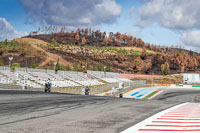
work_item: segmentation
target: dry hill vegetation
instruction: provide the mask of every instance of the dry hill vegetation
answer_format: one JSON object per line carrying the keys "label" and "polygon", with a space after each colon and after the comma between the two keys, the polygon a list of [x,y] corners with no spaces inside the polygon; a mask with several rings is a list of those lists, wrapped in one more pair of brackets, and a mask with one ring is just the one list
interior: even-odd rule
{"label": "dry hill vegetation", "polygon": [[111,32],[107,36],[105,32],[95,31],[88,29],[79,29],[75,32],[67,33],[62,32],[58,33],[42,34],[36,35],[32,34],[28,36],[23,38],[10,41],[4,41],[0,43],[1,51],[0,50],[1,58],[0,65],[8,65],[8,56],[14,56],[14,62],[19,63],[22,67],[26,66],[36,68],[42,68],[53,69],[55,61],[60,65],[59,69],[68,70],[84,71],[89,69],[90,70],[96,70],[103,71],[106,65],[106,71],[125,72],[151,74],[151,73],[164,75],[185,72],[198,72],[198,68],[200,67],[200,57],[197,53],[190,51],[184,50],[179,48],[167,47],[163,47],[146,43],[139,38],[132,37],[125,34],[117,33],[115,34]]}
{"label": "dry hill vegetation", "polygon": [[182,84],[183,82],[183,75],[181,74],[175,74],[171,75],[167,75],[159,77],[149,78],[146,77],[140,78],[137,77],[137,78],[130,79],[133,80],[146,80],[146,83],[149,84]]}

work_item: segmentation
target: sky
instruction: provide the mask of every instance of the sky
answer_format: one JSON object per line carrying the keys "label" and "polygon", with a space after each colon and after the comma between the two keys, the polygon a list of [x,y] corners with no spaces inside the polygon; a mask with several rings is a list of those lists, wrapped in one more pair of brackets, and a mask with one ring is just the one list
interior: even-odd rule
{"label": "sky", "polygon": [[200,0],[0,0],[0,41],[7,39],[11,39],[27,35],[32,31],[36,31],[39,26],[44,27],[50,25],[54,25],[58,26],[65,25],[68,30],[74,30],[78,28],[90,28],[108,32],[119,32],[128,34],[141,39],[150,44],[166,46],[174,46],[178,45],[190,50],[190,49],[199,52],[200,42]]}

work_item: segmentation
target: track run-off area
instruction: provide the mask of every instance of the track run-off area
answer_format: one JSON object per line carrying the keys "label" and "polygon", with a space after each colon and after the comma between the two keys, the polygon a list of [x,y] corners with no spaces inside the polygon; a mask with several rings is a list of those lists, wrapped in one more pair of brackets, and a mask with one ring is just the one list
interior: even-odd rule
{"label": "track run-off area", "polygon": [[176,87],[160,86],[154,86],[156,87],[152,87],[140,88],[134,89],[124,94],[124,98],[128,98],[141,99],[157,99],[155,98],[159,99],[157,97],[161,95],[163,97],[162,93],[163,94],[165,92],[169,93],[170,92],[174,92],[175,95],[177,95],[177,93],[187,94],[188,93],[193,93],[199,90],[200,90],[200,87],[179,87],[181,86]]}
{"label": "track run-off area", "polygon": [[159,87],[153,87],[149,88],[141,88],[135,89],[124,94],[124,97],[127,98],[143,99],[152,99],[164,91],[166,89],[162,89]]}
{"label": "track run-off area", "polygon": [[146,132],[144,133],[155,132],[191,132],[200,133],[200,88],[162,87],[148,87],[144,88],[138,88],[124,94],[124,98],[114,98],[107,96],[92,96],[76,95],[56,93],[45,93],[37,91],[22,91],[8,90],[0,89],[0,132],[5,133],[60,133],[97,133],[117,133],[121,132],[126,133],[139,133]]}

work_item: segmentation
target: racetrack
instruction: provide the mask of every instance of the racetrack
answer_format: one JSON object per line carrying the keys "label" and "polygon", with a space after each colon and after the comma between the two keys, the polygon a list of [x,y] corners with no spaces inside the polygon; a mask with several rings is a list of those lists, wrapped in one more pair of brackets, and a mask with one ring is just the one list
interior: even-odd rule
{"label": "racetrack", "polygon": [[157,100],[173,101],[176,102],[200,102],[200,89],[188,88],[172,88],[174,89],[170,89],[165,91],[158,96],[153,99]]}
{"label": "racetrack", "polygon": [[[156,113],[173,106],[182,103],[182,99],[178,100],[171,100],[167,99],[167,90],[163,95],[164,99],[156,100],[146,100],[126,99],[106,97],[99,97],[76,95],[63,94],[53,93],[49,94],[41,92],[15,91],[7,90],[0,90],[0,128],[2,133],[58,133],[88,133],[93,132],[102,133],[114,133],[122,131],[135,124],[147,118]],[[195,93],[186,95],[192,97],[200,95],[200,92],[196,91]],[[184,95],[180,96],[184,99]]]}

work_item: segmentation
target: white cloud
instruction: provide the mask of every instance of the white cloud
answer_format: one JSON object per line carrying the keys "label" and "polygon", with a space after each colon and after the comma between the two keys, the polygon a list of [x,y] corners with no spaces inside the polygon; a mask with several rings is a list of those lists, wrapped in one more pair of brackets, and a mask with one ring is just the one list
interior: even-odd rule
{"label": "white cloud", "polygon": [[197,51],[199,51],[200,50],[196,50],[200,47],[200,30],[198,30],[200,27],[200,0],[153,0],[149,1],[145,0],[140,0],[145,2],[143,6],[139,8],[138,15],[135,21],[135,25],[141,27],[147,27],[151,26],[155,23],[159,24],[162,27],[167,28],[171,30],[176,32],[177,34],[181,34],[180,41],[185,47],[185,48],[190,49]]}
{"label": "white cloud", "polygon": [[131,18],[136,11],[135,7],[133,6],[132,6],[127,14],[128,18]]}
{"label": "white cloud", "polygon": [[195,30],[188,32],[184,32],[182,35],[181,39],[183,43],[186,47],[200,47],[200,30]]}
{"label": "white cloud", "polygon": [[30,0],[32,1],[25,0],[21,0],[21,2],[24,6],[27,13],[27,18],[28,16],[27,22],[31,23],[38,22],[39,22],[44,25],[63,25],[75,27],[90,26],[95,26],[99,25],[103,23],[109,24],[114,23],[117,19],[117,18],[121,13],[122,7],[118,4],[117,4],[115,0]]}
{"label": "white cloud", "polygon": [[139,14],[136,20],[135,24],[139,26],[144,27],[152,25],[153,23],[157,23],[164,27],[174,29],[178,29],[185,30],[193,28],[200,28],[200,7],[200,0],[153,0],[144,4],[139,10]]}
{"label": "white cloud", "polygon": [[0,16],[0,41],[7,39],[9,39],[9,40],[14,38],[24,36],[28,34],[25,32],[17,31],[5,18],[1,18]]}

